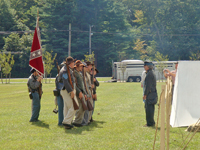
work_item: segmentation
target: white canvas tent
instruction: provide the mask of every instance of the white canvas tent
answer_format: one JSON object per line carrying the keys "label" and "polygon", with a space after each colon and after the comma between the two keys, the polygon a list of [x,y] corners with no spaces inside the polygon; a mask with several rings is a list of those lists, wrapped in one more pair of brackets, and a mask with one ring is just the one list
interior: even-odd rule
{"label": "white canvas tent", "polygon": [[178,67],[174,89],[172,108],[170,122],[171,127],[175,127],[188,126],[197,122],[200,117],[200,61],[180,61],[178,65]]}

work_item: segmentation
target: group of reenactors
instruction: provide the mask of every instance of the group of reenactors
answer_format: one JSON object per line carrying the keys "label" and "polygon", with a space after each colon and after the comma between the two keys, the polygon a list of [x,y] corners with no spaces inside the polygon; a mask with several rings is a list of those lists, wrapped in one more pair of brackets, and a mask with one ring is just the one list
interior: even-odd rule
{"label": "group of reenactors", "polygon": [[[58,69],[58,74],[55,81],[56,87],[54,91],[55,100],[58,107],[58,124],[59,126],[63,125],[66,129],[70,129],[74,127],[81,127],[90,124],[93,120],[92,116],[94,111],[95,103],[96,99],[97,101],[96,88],[99,84],[95,76],[99,71],[95,67],[93,63],[89,61],[83,62],[79,60],[75,60],[71,57],[67,57],[65,61],[57,67]],[[154,71],[154,64],[149,61],[144,61],[144,67],[145,71],[143,72],[141,85],[143,88],[143,102],[145,103],[146,123],[143,127],[155,126],[154,115],[155,110],[155,106],[158,98],[156,86],[156,77]],[[30,98],[32,99],[32,114],[30,122],[37,122],[39,117],[40,107],[41,92],[39,87],[41,87],[41,77],[36,77],[39,75],[35,69],[31,69],[32,75],[29,77],[28,84]],[[178,63],[176,63],[176,70],[171,72],[167,69],[163,70],[165,77],[172,76],[173,84],[174,84]]]}
{"label": "group of reenactors", "polygon": [[[90,61],[82,62],[80,60],[76,60],[71,57],[67,57],[65,61],[57,67],[58,69],[58,74],[55,81],[56,88],[53,92],[55,97],[56,104],[58,107],[58,125],[63,126],[67,129],[71,129],[75,126],[80,127],[87,125],[94,121],[92,117],[94,111],[95,103],[97,99],[96,91],[96,87],[100,85],[96,78],[96,74],[99,73],[94,64]],[[37,122],[38,120],[40,108],[40,98],[38,89],[41,82],[41,78],[37,78],[37,71],[33,69],[31,71],[32,75],[29,77],[28,84],[29,89],[34,90],[32,100],[33,100],[32,111],[32,116],[29,122]],[[37,104],[34,104],[36,100]]]}

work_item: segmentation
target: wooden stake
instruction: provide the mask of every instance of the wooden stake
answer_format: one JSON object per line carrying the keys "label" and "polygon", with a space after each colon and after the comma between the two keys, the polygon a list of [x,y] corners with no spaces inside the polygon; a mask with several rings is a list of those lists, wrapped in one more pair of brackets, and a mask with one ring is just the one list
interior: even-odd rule
{"label": "wooden stake", "polygon": [[165,96],[166,92],[165,94],[165,88],[166,88],[164,84],[162,87],[162,89],[164,92],[161,98],[161,104],[160,102],[161,107],[160,105],[161,109],[161,131],[160,129],[161,133],[160,146],[160,150],[164,150],[165,148]]}
{"label": "wooden stake", "polygon": [[170,112],[171,114],[170,109],[170,100],[171,102],[170,96],[170,92],[171,94],[170,89],[171,89],[170,86],[170,79],[168,76],[167,81],[166,88],[167,86],[166,93],[167,91],[166,98],[166,128],[167,142],[167,150],[169,150],[169,138],[170,124]]}
{"label": "wooden stake", "polygon": [[200,128],[200,123],[198,123],[199,119],[196,124],[198,124],[199,125],[197,129],[196,129],[191,137],[184,147],[183,150],[185,150],[185,149],[192,139],[196,133]]}
{"label": "wooden stake", "polygon": [[156,127],[155,135],[154,139],[153,150],[155,149],[155,145],[157,133],[158,127],[159,118],[160,110],[161,99],[164,94],[164,89],[162,89],[159,101],[158,105],[159,103],[158,108],[158,113]]}

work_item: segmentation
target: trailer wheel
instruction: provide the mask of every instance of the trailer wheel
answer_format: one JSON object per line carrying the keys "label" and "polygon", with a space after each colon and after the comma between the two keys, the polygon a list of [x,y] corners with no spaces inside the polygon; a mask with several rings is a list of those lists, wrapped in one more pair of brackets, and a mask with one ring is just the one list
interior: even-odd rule
{"label": "trailer wheel", "polygon": [[136,82],[140,82],[141,81],[141,77],[136,77],[135,80]]}
{"label": "trailer wheel", "polygon": [[133,82],[134,81],[133,77],[129,77],[128,80],[128,82]]}

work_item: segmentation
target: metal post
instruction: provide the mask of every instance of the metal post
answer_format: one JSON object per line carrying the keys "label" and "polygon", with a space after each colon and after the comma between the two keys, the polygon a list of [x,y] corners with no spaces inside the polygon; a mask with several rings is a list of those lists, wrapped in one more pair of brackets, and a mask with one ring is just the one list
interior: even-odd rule
{"label": "metal post", "polygon": [[[91,29],[93,26],[94,25],[90,26],[89,24],[89,55],[91,55],[91,36],[94,34],[91,33]],[[91,62],[91,57],[90,60]]]}
{"label": "metal post", "polygon": [[91,26],[89,24],[89,55],[91,55]]}
{"label": "metal post", "polygon": [[71,23],[69,23],[69,38],[68,51],[68,56],[71,56]]}

